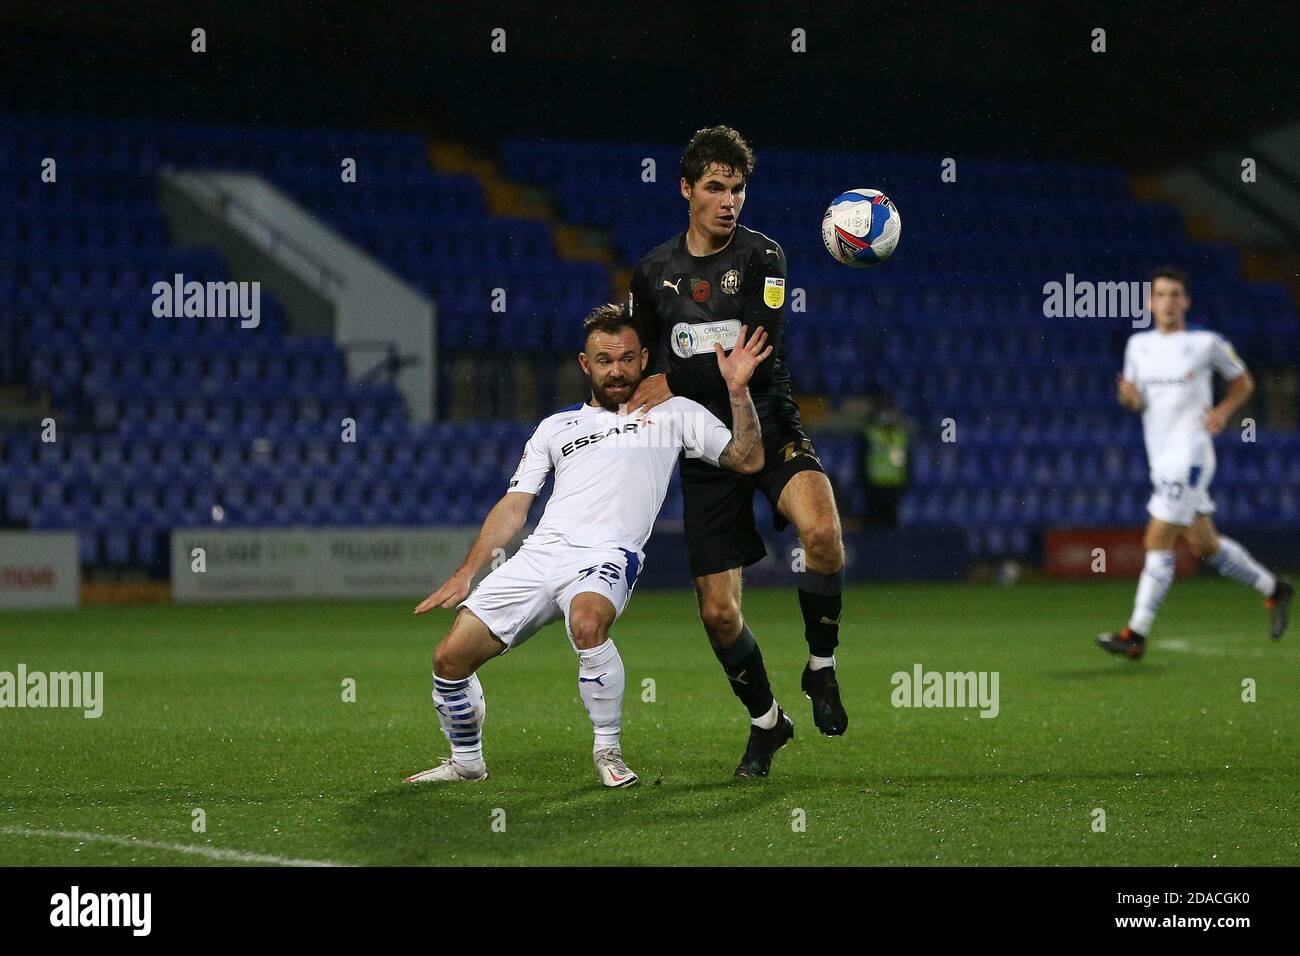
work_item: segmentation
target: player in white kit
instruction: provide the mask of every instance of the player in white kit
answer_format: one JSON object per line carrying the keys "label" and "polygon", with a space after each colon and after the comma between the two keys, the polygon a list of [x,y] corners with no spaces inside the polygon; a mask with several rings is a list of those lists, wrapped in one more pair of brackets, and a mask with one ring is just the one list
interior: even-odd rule
{"label": "player in white kit", "polygon": [[[1152,276],[1150,297],[1154,327],[1129,338],[1117,396],[1127,410],[1141,413],[1153,491],[1147,507],[1150,517],[1144,540],[1146,554],[1130,622],[1119,632],[1100,635],[1097,640],[1102,649],[1134,659],[1141,657],[1155,616],[1174,579],[1174,546],[1181,535],[1194,555],[1221,574],[1258,590],[1271,608],[1270,636],[1277,640],[1285,631],[1294,588],[1259,564],[1240,543],[1217,533],[1211,517],[1215,508],[1208,491],[1217,464],[1211,436],[1218,435],[1254,389],[1252,378],[1228,341],[1214,332],[1186,328],[1185,315],[1190,305],[1186,276],[1178,269],[1162,268]],[[1219,405],[1212,405],[1212,378],[1215,371],[1228,381],[1226,393]]]}
{"label": "player in white kit", "polygon": [[[452,577],[414,610],[419,615],[435,607],[461,609],[433,656],[433,700],[453,754],[438,766],[407,778],[408,782],[476,780],[489,776],[481,749],[485,704],[477,668],[522,643],[542,627],[562,617],[579,661],[579,692],[594,728],[593,759],[605,787],[628,787],[638,779],[622,759],[619,734],[625,678],[623,663],[608,631],[629,601],[653,526],[679,453],[749,475],[762,469],[764,457],[759,420],[747,386],[754,369],[773,352],[762,328],[747,339],[745,328],[730,355],[716,347],[717,362],[730,394],[734,433],[702,405],[678,396],[647,412],[629,416],[626,409],[650,358],[622,307],[608,304],[593,311],[584,322],[584,350],[577,359],[590,384],[590,399],[545,418],[532,435],[505,495],[492,509],[466,559]],[[473,576],[522,529],[532,503],[552,470],[555,488],[539,523],[514,555],[486,576],[471,593]]]}

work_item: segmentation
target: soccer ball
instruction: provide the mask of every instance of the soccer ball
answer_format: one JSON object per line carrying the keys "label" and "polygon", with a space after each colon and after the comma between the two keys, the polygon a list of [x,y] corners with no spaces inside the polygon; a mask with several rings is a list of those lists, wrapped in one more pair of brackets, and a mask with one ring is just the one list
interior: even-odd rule
{"label": "soccer ball", "polygon": [[901,219],[892,201],[877,189],[859,188],[842,193],[832,201],[823,218],[822,233],[825,247],[838,262],[857,268],[871,267],[882,263],[892,255],[898,243],[901,232]]}

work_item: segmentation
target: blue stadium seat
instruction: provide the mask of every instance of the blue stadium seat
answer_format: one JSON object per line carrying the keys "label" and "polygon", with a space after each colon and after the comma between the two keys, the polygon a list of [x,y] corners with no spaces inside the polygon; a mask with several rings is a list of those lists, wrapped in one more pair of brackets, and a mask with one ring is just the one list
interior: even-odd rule
{"label": "blue stadium seat", "polygon": [[[18,317],[0,316],[0,345],[18,328],[18,347],[0,350],[22,356],[20,375],[75,419],[52,448],[7,437],[0,448],[0,485],[6,522],[100,528],[104,535],[82,534],[83,557],[154,563],[160,529],[184,519],[211,525],[214,505],[226,506],[225,523],[474,521],[495,501],[531,428],[507,423],[471,423],[438,431],[412,427],[395,389],[349,383],[343,354],[330,337],[289,338],[282,305],[263,294],[263,324],[254,334],[229,319],[152,319],[149,283],[160,274],[225,279],[226,270],[215,249],[174,249],[154,194],[159,164],[206,164],[258,171],[323,215],[414,285],[437,291],[441,349],[490,349],[504,337],[518,350],[546,354],[572,350],[582,312],[613,295],[605,267],[560,259],[548,223],[491,215],[477,179],[432,171],[420,136],[119,122],[109,125],[22,118],[9,131],[20,152],[95,157],[94,183],[73,179],[56,191],[9,183],[0,241],[15,254],[0,272],[0,294]],[[1123,169],[1063,164],[967,160],[960,193],[936,182],[929,164],[917,160],[776,148],[764,154],[764,190],[746,218],[785,241],[792,281],[806,290],[809,310],[789,317],[786,345],[798,391],[841,397],[880,387],[916,422],[910,489],[899,508],[903,524],[978,525],[971,538],[986,554],[1023,554],[1041,522],[1141,523],[1147,477],[1139,427],[1113,404],[1113,384],[1125,333],[1094,320],[1044,321],[1041,276],[1112,277],[1167,258],[1188,264],[1198,277],[1197,314],[1231,337],[1248,360],[1300,363],[1300,333],[1289,291],[1279,283],[1245,282],[1231,246],[1187,241],[1176,208],[1129,199]],[[607,230],[628,265],[657,242],[678,212],[671,190],[646,190],[635,173],[645,155],[673,166],[675,149],[663,146],[510,139],[499,145],[507,172],[551,191],[568,217]],[[845,167],[880,169],[883,185],[906,197],[907,251],[865,282],[832,262],[806,225],[808,198],[837,190]],[[1224,522],[1292,522],[1300,478],[1300,443],[1290,436],[1262,436],[1257,449],[1222,446],[1217,481]],[[865,506],[861,454],[853,442],[814,435],[847,514]],[[320,156],[345,141],[370,171],[360,189],[340,190]],[[338,442],[340,418],[355,417],[361,441],[349,450]],[[960,422],[956,445],[937,441],[938,423],[949,416]],[[458,490],[446,498],[410,491],[416,481]],[[492,288],[508,289],[509,311],[489,313]],[[662,515],[680,517],[680,493],[672,489]],[[989,236],[982,215],[993,201],[1000,227]],[[607,186],[597,198],[589,192],[593,174]]]}

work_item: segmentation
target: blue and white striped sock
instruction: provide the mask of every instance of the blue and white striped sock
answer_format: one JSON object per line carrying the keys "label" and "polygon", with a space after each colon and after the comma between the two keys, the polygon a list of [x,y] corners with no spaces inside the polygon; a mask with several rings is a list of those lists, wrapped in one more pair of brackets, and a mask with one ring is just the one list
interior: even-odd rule
{"label": "blue and white striped sock", "polygon": [[1206,560],[1206,564],[1224,576],[1252,587],[1267,598],[1271,596],[1276,586],[1276,577],[1255,560],[1246,549],[1233,539],[1219,535],[1220,549]]}
{"label": "blue and white striped sock", "polygon": [[1156,615],[1174,579],[1174,552],[1170,550],[1148,550],[1136,593],[1134,609],[1128,625],[1129,629],[1148,637]]}
{"label": "blue and white striped sock", "polygon": [[482,687],[476,674],[462,680],[447,680],[434,673],[432,698],[438,713],[441,728],[451,747],[453,762],[471,769],[477,769],[483,766],[482,733],[486,707]]}

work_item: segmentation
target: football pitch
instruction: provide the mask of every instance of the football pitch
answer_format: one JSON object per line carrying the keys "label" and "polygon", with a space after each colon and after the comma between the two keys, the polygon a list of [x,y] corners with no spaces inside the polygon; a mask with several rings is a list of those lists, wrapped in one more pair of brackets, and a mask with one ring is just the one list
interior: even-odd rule
{"label": "football pitch", "polygon": [[[69,709],[0,709],[0,865],[208,865],[310,861],[368,865],[563,864],[1034,865],[1294,865],[1299,859],[1294,817],[1300,780],[1300,648],[1294,633],[1274,644],[1258,596],[1228,581],[1179,579],[1163,610],[1145,660],[1135,663],[1108,657],[1092,645],[1094,634],[1124,623],[1134,582],[858,586],[846,593],[838,671],[851,726],[843,739],[819,736],[798,685],[806,650],[794,591],[750,589],[745,606],[780,700],[796,721],[797,737],[775,759],[769,780],[733,781],[748,723],[707,646],[688,591],[639,592],[614,632],[628,671],[622,744],[642,785],[618,792],[600,788],[590,760],[591,730],[577,693],[575,657],[558,624],[485,669],[487,782],[410,786],[401,780],[447,754],[430,700],[430,654],[453,612],[412,617],[411,602],[202,606],[97,607],[70,613],[8,613],[0,617],[0,671],[103,671],[103,715],[95,720]],[[924,671],[998,672],[998,715],[982,719],[977,708],[895,708],[891,674]],[[1256,701],[1242,701],[1245,679],[1254,681]],[[347,680],[355,681],[355,702],[345,701]]]}

